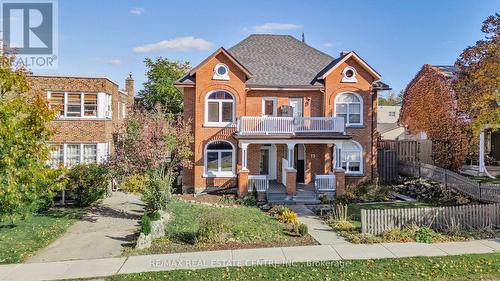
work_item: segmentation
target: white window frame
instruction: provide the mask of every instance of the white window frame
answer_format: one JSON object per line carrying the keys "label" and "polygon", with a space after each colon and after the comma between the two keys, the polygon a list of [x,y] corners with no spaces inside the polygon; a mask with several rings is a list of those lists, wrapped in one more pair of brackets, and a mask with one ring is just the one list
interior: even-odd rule
{"label": "white window frame", "polygon": [[[231,177],[231,178],[236,176],[235,171],[236,154],[234,145],[230,142],[221,140],[216,140],[218,141],[212,141],[206,144],[205,148],[204,149],[204,177]],[[221,171],[221,153],[223,152],[231,152],[232,154],[232,168],[231,172],[225,171]],[[218,154],[218,171],[216,172],[208,171],[207,163],[208,157],[207,159],[208,153],[209,152],[217,152]],[[232,149],[212,149],[208,150],[208,146],[215,142],[225,142],[231,145]]]}
{"label": "white window frame", "polygon": [[[50,149],[50,159],[48,162],[50,167],[54,168],[58,168],[59,166],[64,165],[64,144],[58,143],[52,143],[49,145]],[[55,154],[55,150],[57,150],[57,155]],[[57,163],[54,162],[57,161]]]}
{"label": "white window frame", "polygon": [[[354,141],[348,141],[343,144],[341,149],[340,158],[340,167],[342,167],[343,154],[346,153],[359,153],[360,159],[360,163],[359,168],[360,166],[360,171],[349,171],[349,162],[346,163],[346,167],[345,172],[346,175],[355,176],[359,176],[364,175],[364,165],[363,148],[358,142]],[[346,143],[350,143],[355,145],[358,149],[346,149],[344,144]]]}
{"label": "white window frame", "polygon": [[[342,72],[342,78],[341,82],[354,83],[358,82],[357,81],[357,77],[356,79],[357,73],[357,72],[355,68],[351,66],[346,66]],[[353,73],[353,75],[352,77],[348,77],[347,75],[347,71],[349,71],[350,69]]]}
{"label": "white window frame", "polygon": [[[51,108],[50,104],[51,94],[54,93],[60,94],[64,94],[64,115],[58,115],[57,118],[72,119],[100,119],[99,116],[100,105],[99,102],[99,94],[96,92],[90,92],[86,93],[84,92],[70,91],[48,91],[47,94],[49,108]],[[68,116],[68,95],[70,94],[79,94],[80,96],[80,116]],[[96,95],[97,100],[96,109],[96,114],[92,116],[85,116],[84,108],[85,108],[84,102],[84,98],[85,94],[94,95]],[[107,94],[108,95],[111,97],[111,95]]]}
{"label": "white window frame", "polygon": [[[100,157],[106,157],[109,155],[109,151],[106,152],[108,155],[102,156],[104,155],[99,155],[99,144],[101,143],[52,143],[49,145],[54,146],[62,146],[62,149],[63,161],[61,164],[66,167],[70,167],[74,165],[69,165],[68,160],[68,145],[75,145],[79,146],[79,162],[75,165],[81,164],[100,163],[104,160],[100,159]],[[85,146],[87,146],[90,145],[95,146],[95,163],[94,161],[90,162],[85,161]],[[51,153],[51,158],[49,161],[50,164],[52,164],[53,160],[52,155]],[[53,167],[55,165],[51,165],[49,165]]]}
{"label": "white window frame", "polygon": [[[81,162],[79,163],[89,164],[94,163],[98,163],[99,159],[98,158],[98,144],[96,143],[84,143],[82,144],[81,145],[81,149],[82,155]],[[95,157],[95,161],[89,162],[85,161],[85,158],[89,156],[87,155],[85,155],[85,147],[87,146],[95,146],[95,155],[91,155],[94,157]]]}
{"label": "white window frame", "polygon": [[[364,124],[364,106],[362,97],[358,94],[353,92],[343,92],[338,94],[335,98],[334,111],[334,116],[337,117],[337,105],[342,104],[346,104],[347,106],[347,114],[345,122],[346,126],[346,127],[357,126],[363,126]],[[350,123],[349,121],[350,113],[349,104],[359,104],[360,106],[360,122],[358,123]],[[355,95],[358,99],[360,101],[355,103],[351,102],[340,102],[338,101],[341,96],[346,94],[350,94]]]}
{"label": "white window frame", "polygon": [[[218,89],[220,90],[215,90],[208,92],[205,98],[204,112],[205,111],[204,117],[205,119],[204,126],[209,127],[228,127],[233,126],[235,125],[236,105],[236,100],[234,95],[230,92],[226,90],[222,90]],[[208,105],[209,101],[212,102],[217,102],[218,104],[219,116],[219,121],[217,122],[209,122],[208,117]],[[222,104],[225,103],[229,103],[231,102],[232,104],[232,121],[230,122],[222,122]],[[220,99],[211,99],[207,98],[213,93],[218,91],[222,91],[227,93],[231,95],[232,99],[230,102],[230,100]]]}
{"label": "white window frame", "polygon": [[[262,97],[262,106],[261,108],[262,116],[277,116],[277,104],[278,102],[277,97]],[[272,101],[273,103],[273,114],[271,115],[266,115],[265,112],[265,102],[267,101]]]}
{"label": "white window frame", "polygon": [[[227,65],[222,63],[218,63],[214,68],[213,79],[216,80],[229,80],[229,69]],[[222,67],[225,68],[226,71],[225,74],[222,75],[218,73],[218,69]]]}

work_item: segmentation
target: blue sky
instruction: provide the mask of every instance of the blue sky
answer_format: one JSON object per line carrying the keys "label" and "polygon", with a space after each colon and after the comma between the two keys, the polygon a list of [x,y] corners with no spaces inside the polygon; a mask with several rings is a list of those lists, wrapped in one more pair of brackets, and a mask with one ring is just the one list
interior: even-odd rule
{"label": "blue sky", "polygon": [[220,46],[229,48],[252,33],[291,34],[299,39],[303,31],[308,44],[335,57],[343,50],[354,50],[381,74],[384,82],[390,84],[397,93],[406,86],[423,64],[452,64],[464,48],[482,37],[480,30],[481,23],[487,16],[500,11],[500,0],[469,1],[456,0],[452,1],[395,0],[363,1],[270,1],[254,0],[240,1],[232,0],[192,1],[178,0],[168,1],[124,0],[105,1],[91,0],[81,1],[59,0],[59,68],[45,73],[110,77],[122,87],[127,73],[132,72],[136,81],[136,88],[140,90],[145,79],[144,58],[161,56],[176,60],[188,60],[194,66]]}

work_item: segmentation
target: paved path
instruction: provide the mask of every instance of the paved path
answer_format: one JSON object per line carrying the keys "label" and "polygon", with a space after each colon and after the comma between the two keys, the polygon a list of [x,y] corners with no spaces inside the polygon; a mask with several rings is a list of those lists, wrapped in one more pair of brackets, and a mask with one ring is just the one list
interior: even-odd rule
{"label": "paved path", "polygon": [[331,227],[327,225],[316,215],[309,209],[304,205],[291,205],[288,207],[298,214],[299,220],[300,222],[305,224],[308,226],[309,234],[317,241],[322,245],[331,245],[342,244],[349,243],[345,239],[337,234]]}
{"label": "paved path", "polygon": [[500,239],[480,240],[464,242],[453,242],[429,244],[413,243],[394,243],[372,244],[373,245],[343,243],[335,245],[322,245],[293,247],[249,249],[183,253],[157,255],[135,256],[128,257],[69,261],[61,262],[17,264],[9,265],[0,265],[0,280],[45,280],[101,277],[122,274],[180,269],[194,269],[214,267],[241,266],[247,266],[261,264],[279,264],[295,262],[324,261],[408,257],[413,256],[439,256],[478,253],[487,253],[500,252]]}
{"label": "paved path", "polygon": [[134,243],[134,233],[137,229],[139,219],[143,209],[143,204],[136,196],[119,192],[114,192],[112,196],[105,199],[98,205],[92,208],[89,214],[69,228],[66,234],[38,253],[26,262],[31,263],[92,259],[115,257],[120,257],[122,252],[122,243]]}

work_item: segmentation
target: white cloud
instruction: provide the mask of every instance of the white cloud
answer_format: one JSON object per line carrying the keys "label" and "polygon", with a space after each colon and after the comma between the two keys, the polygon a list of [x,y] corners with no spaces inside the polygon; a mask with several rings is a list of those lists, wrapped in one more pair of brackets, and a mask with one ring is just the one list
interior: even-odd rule
{"label": "white cloud", "polygon": [[134,53],[147,53],[152,52],[163,49],[168,49],[178,51],[183,51],[196,50],[203,51],[210,50],[213,44],[204,39],[197,38],[190,36],[192,37],[179,37],[169,40],[163,40],[156,43],[143,45],[133,48]]}
{"label": "white cloud", "polygon": [[331,42],[327,42],[322,45],[327,48],[337,47],[342,45],[342,42],[337,42],[333,43]]}
{"label": "white cloud", "polygon": [[249,28],[245,28],[242,30],[247,31],[259,33],[272,33],[275,31],[280,31],[296,29],[301,27],[301,25],[299,25],[291,23],[265,23],[261,25],[257,25]]}
{"label": "white cloud", "polygon": [[129,13],[136,15],[140,15],[144,13],[145,11],[145,9],[140,7],[136,7],[131,9],[130,8]]}
{"label": "white cloud", "polygon": [[121,65],[122,63],[123,62],[119,59],[107,59],[109,60],[102,59],[98,59],[98,62],[103,64],[114,65]]}

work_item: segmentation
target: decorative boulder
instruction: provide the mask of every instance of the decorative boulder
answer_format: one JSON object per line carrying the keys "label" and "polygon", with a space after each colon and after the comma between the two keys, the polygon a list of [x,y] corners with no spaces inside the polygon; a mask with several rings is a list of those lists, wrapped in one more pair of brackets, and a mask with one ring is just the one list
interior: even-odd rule
{"label": "decorative boulder", "polygon": [[152,235],[145,235],[144,233],[140,233],[140,235],[137,241],[135,248],[136,249],[140,250],[145,249],[151,247],[152,239]]}
{"label": "decorative boulder", "polygon": [[165,234],[165,226],[168,221],[170,217],[169,213],[163,212],[160,219],[155,221],[151,221],[151,234],[152,238],[159,238],[164,236]]}

